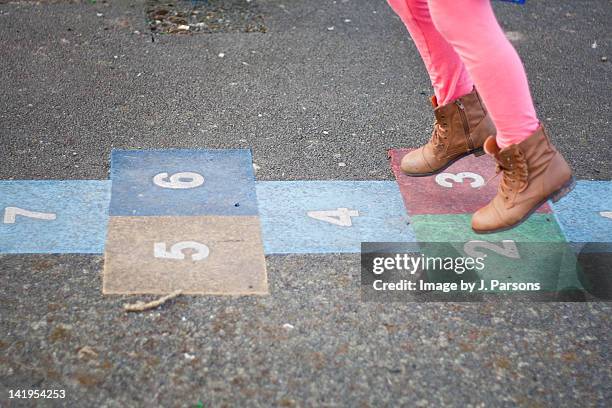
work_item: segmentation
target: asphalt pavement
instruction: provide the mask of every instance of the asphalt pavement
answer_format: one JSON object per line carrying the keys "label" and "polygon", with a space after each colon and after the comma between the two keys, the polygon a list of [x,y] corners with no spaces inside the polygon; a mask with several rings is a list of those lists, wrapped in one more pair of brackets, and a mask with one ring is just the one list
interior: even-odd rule
{"label": "asphalt pavement", "polygon": [[[608,406],[612,396],[610,353],[610,304],[601,303],[367,303],[359,299],[359,254],[267,256],[270,296],[240,298],[182,296],[157,311],[127,315],[121,308],[128,298],[101,295],[102,256],[85,255],[0,255],[0,406],[196,406],[362,406]],[[254,0],[247,5],[264,17],[266,32],[218,32],[210,34],[152,34],[145,19],[146,1],[0,1],[0,179],[107,179],[111,148],[252,148],[258,180],[392,180],[386,149],[415,146],[428,139],[433,118],[428,100],[431,91],[424,67],[405,29],[383,0],[306,1]],[[539,116],[580,179],[612,180],[610,101],[612,86],[612,2],[608,0],[574,1],[528,1],[524,7],[496,1],[495,8],[500,21],[524,60]],[[66,389],[66,400],[8,401],[8,389]],[[79,353],[87,345],[93,353]]]}

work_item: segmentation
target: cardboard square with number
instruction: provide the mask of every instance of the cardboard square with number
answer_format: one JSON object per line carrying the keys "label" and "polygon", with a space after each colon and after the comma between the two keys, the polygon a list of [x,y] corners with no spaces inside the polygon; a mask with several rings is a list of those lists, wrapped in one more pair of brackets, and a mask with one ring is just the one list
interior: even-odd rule
{"label": "cardboard square with number", "polygon": [[165,294],[178,290],[186,294],[241,295],[267,294],[268,290],[265,260],[258,217],[252,216],[231,217],[217,216],[192,217],[188,216],[170,217],[110,217],[108,235],[105,252],[105,262],[103,278],[103,293],[108,294]]}
{"label": "cardboard square with number", "polygon": [[[421,177],[411,177],[404,174],[400,168],[401,159],[412,149],[391,149],[389,153],[392,169],[395,175],[409,215],[432,214],[453,214],[472,213],[489,203],[496,194],[499,182],[499,178],[486,182],[495,176],[496,162],[488,155],[477,157],[471,155],[461,159],[436,175]],[[536,211],[542,213],[551,213],[551,208],[546,202]]]}
{"label": "cardboard square with number", "polygon": [[80,180],[66,181],[19,181],[0,181],[0,253],[102,253],[104,249],[111,186],[109,181]]}
{"label": "cardboard square with number", "polygon": [[180,215],[189,216],[210,215],[233,216],[257,215],[257,206],[251,152],[247,149],[209,150],[191,150],[171,149],[169,150],[113,150],[111,158],[112,195],[110,209],[110,216],[147,216]]}
{"label": "cardboard square with number", "polygon": [[266,254],[304,253],[329,253],[360,252],[361,242],[414,242],[415,239],[396,183],[392,181],[268,181],[257,183],[257,192],[264,236]]}

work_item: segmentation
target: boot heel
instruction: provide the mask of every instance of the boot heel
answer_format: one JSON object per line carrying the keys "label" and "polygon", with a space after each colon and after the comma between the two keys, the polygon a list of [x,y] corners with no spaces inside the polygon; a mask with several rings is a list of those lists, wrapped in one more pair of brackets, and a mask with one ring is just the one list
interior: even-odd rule
{"label": "boot heel", "polygon": [[576,182],[573,176],[572,176],[570,180],[567,183],[554,193],[552,194],[551,199],[555,203],[559,201],[560,199],[564,197],[573,190],[576,184]]}
{"label": "boot heel", "polygon": [[485,152],[483,148],[479,148],[474,150],[473,151],[474,156],[479,157],[485,154]]}

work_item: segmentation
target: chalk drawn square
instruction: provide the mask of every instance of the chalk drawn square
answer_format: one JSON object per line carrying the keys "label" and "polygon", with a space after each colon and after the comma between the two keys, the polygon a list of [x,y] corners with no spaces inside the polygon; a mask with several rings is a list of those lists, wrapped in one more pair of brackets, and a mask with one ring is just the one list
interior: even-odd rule
{"label": "chalk drawn square", "polygon": [[48,181],[0,181],[0,253],[102,253],[104,249],[111,186],[109,181],[82,180],[62,181],[58,180]]}
{"label": "chalk drawn square", "polygon": [[110,216],[138,216],[177,215],[191,216],[206,215],[240,216],[257,214],[257,206],[251,152],[247,149],[211,150],[194,150],[171,149],[167,150],[112,150],[111,162],[112,195],[110,209]]}
{"label": "chalk drawn square", "polygon": [[574,190],[558,202],[553,204],[553,209],[568,242],[577,243],[612,243],[612,181],[578,181]]}
{"label": "chalk drawn square", "polygon": [[[433,215],[416,215],[411,217],[413,227],[424,254],[429,257],[452,258],[469,256],[474,258],[484,257],[485,268],[481,271],[462,275],[455,275],[456,279],[476,281],[481,279],[488,282],[495,280],[505,283],[519,283],[535,282],[540,284],[542,292],[552,292],[565,290],[569,288],[582,289],[576,267],[576,262],[572,248],[567,242],[553,214],[534,214],[520,225],[510,230],[491,234],[476,234],[471,228],[471,216],[467,214],[453,214],[445,215],[435,214]],[[448,274],[441,274],[430,278],[448,279]],[[442,242],[447,245],[435,245]]]}
{"label": "chalk drawn square", "polygon": [[[495,161],[488,155],[477,157],[470,155],[456,162],[443,171],[435,175],[422,177],[411,177],[404,174],[400,168],[401,159],[412,149],[393,149],[389,151],[392,170],[395,175],[407,209],[410,215],[441,214],[470,214],[489,203],[495,195],[501,178],[501,174],[495,178]],[[547,202],[536,211],[540,213],[551,213],[551,208]]]}
{"label": "chalk drawn square", "polygon": [[256,183],[266,254],[307,253],[360,253],[360,242],[414,242],[414,233],[410,227],[397,184],[392,181],[265,181]]}
{"label": "chalk drawn square", "polygon": [[225,216],[162,216],[128,217],[111,216],[109,220],[109,229],[105,252],[105,261],[103,277],[103,293],[108,294],[165,294],[178,290],[186,294],[239,295],[268,294],[265,260],[258,217],[254,216],[229,217]]}

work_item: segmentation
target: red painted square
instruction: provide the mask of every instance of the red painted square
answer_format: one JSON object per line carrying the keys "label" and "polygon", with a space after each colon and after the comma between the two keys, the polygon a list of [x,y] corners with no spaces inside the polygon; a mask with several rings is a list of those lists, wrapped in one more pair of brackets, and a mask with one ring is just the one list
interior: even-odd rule
{"label": "red painted square", "polygon": [[[410,215],[433,214],[453,214],[472,213],[487,204],[496,194],[501,175],[487,183],[495,174],[495,162],[493,158],[487,155],[477,157],[470,155],[456,162],[439,174],[425,177],[410,177],[403,174],[400,168],[401,158],[413,149],[393,149],[388,151],[391,159],[391,165],[397,181],[407,210]],[[538,209],[538,213],[552,213],[550,205],[546,203]]]}

